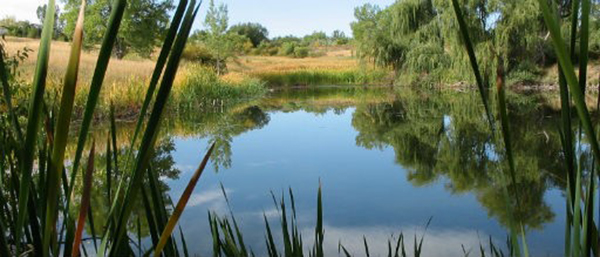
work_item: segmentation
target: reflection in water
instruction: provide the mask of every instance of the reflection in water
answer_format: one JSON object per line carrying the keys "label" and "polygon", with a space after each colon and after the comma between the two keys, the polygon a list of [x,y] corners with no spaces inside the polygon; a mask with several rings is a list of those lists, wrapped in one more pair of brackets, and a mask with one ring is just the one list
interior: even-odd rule
{"label": "reflection in water", "polygon": [[[113,172],[109,174],[105,165],[107,156],[106,154],[98,154],[95,158],[95,169],[91,200],[94,228],[94,233],[102,233],[104,229],[102,224],[107,224],[106,219],[109,215],[110,202],[115,193],[116,185],[122,181],[123,177],[120,173],[114,173],[114,167],[112,168]],[[150,166],[160,178],[167,179],[178,179],[181,172],[175,164],[172,154],[175,149],[175,145],[172,139],[167,137],[157,142],[154,153],[150,161]],[[146,217],[141,200],[134,203],[132,217],[128,226],[130,231],[143,237],[147,237],[149,233]],[[166,193],[172,189],[165,183],[160,180],[159,189],[161,192],[165,192],[163,196],[165,204],[170,205],[172,204]],[[125,164],[127,150],[123,148],[118,151],[118,159],[122,168]],[[81,196],[81,183],[77,183],[76,193],[75,196]],[[74,201],[73,211],[78,210],[80,201]],[[88,226],[86,233],[89,235],[93,235],[91,228]],[[107,183],[113,183],[113,186],[108,187]],[[113,190],[110,192],[106,191],[109,187]],[[140,226],[138,229],[138,221]]]}
{"label": "reflection in water", "polygon": [[[360,132],[356,139],[357,145],[368,148],[381,148],[389,146],[393,148],[396,156],[396,163],[408,170],[407,179],[415,186],[427,185],[445,178],[447,190],[454,194],[470,192],[475,194],[482,205],[486,207],[490,216],[497,218],[505,226],[510,224],[503,189],[508,182],[500,173],[506,164],[502,157],[503,146],[495,143],[500,141],[490,138],[487,121],[477,109],[477,100],[476,95],[444,92],[436,95],[428,95],[425,102],[420,99],[401,97],[395,101],[388,103],[358,105],[351,124]],[[548,127],[546,120],[531,119],[536,116],[535,110],[522,110],[512,117],[515,157],[518,172],[516,176],[517,184],[512,186],[511,192],[518,192],[522,204],[513,206],[518,221],[530,228],[541,228],[544,223],[551,222],[554,216],[549,206],[544,201],[544,194],[550,185],[560,184],[555,180],[560,177],[560,146],[556,140],[543,140],[546,135],[535,133],[533,127]]]}
{"label": "reflection in water", "polygon": [[[424,236],[424,242],[425,246],[429,245],[434,247],[424,247],[422,255],[427,256],[464,257],[465,255],[461,247],[456,247],[462,245],[466,251],[477,252],[481,243],[483,246],[487,246],[485,242],[481,242],[483,238],[487,238],[487,235],[480,234],[476,231],[460,230],[425,230],[421,227],[404,227],[399,229],[404,232],[404,238],[406,238],[406,245],[407,252],[411,252],[416,235],[417,244],[421,237]],[[324,242],[324,248],[325,256],[337,256],[340,240],[350,253],[360,253],[364,252],[364,238],[366,238],[369,245],[369,249],[371,256],[387,256],[388,252],[388,240],[392,240],[392,246],[394,246],[394,240],[398,235],[398,230],[391,230],[387,227],[347,227],[341,228],[326,226],[325,229],[327,236]],[[301,231],[306,238],[310,238],[312,232],[314,234],[314,228],[307,228]]]}
{"label": "reflection in water", "polygon": [[[372,179],[404,176],[411,186],[400,191],[415,195],[393,195],[390,187],[381,195],[358,192],[358,198],[381,197],[371,205],[391,211],[395,197],[429,197],[443,193],[418,190],[443,184],[443,192],[457,198],[471,195],[487,213],[505,227],[510,224],[503,189],[508,182],[501,172],[505,167],[503,146],[497,138],[492,137],[476,92],[463,92],[450,90],[430,91],[403,89],[396,91],[386,88],[371,89],[353,88],[303,88],[305,89],[277,91],[267,98],[215,112],[180,111],[167,119],[152,164],[163,180],[175,186],[160,185],[170,195],[178,195],[182,189],[176,179],[181,175],[184,182],[187,169],[193,170],[196,163],[176,163],[177,156],[188,157],[201,150],[192,152],[181,144],[187,140],[192,140],[192,150],[216,142],[216,148],[212,156],[213,169],[223,178],[238,179],[236,186],[227,188],[229,194],[240,190],[240,196],[251,194],[266,198],[273,185],[283,189],[295,182],[309,183],[311,163],[319,170],[332,170],[317,176],[333,176],[329,183],[349,181],[362,187],[363,174],[354,176],[350,168],[338,166],[330,167],[327,163],[369,163],[360,159],[346,160],[349,151],[368,150],[391,151],[396,167],[391,175],[385,173],[391,170],[381,165],[370,166]],[[556,114],[548,104],[537,96],[512,95],[509,99],[512,136],[517,173],[516,183],[510,191],[519,194],[521,205],[512,207],[516,210],[516,218],[530,231],[542,231],[560,215],[546,198],[548,190],[563,190],[565,182],[561,164],[562,158],[556,127]],[[476,250],[482,237],[486,241],[487,234],[457,224],[453,226],[433,228],[426,233],[426,243],[436,246],[432,248],[424,247],[427,255],[435,256],[462,255],[461,244]],[[327,223],[326,233],[333,252],[340,239],[350,246],[367,234],[374,245],[386,243],[390,234],[404,230],[410,237],[418,224],[406,224],[392,230],[384,229],[387,225],[371,222],[367,225],[341,226]],[[300,139],[298,145],[285,145],[281,148],[267,149],[267,160],[248,157],[257,148],[256,144],[267,145],[281,139],[273,137],[271,125],[286,133],[285,137],[295,137],[306,129],[312,129],[308,139],[327,143],[328,137],[348,130],[354,140],[350,145],[331,145],[339,155],[331,152],[316,156],[320,149],[301,147],[309,143]],[[203,216],[207,209],[224,211],[225,207],[218,185],[221,179],[205,173],[206,184],[192,196],[188,205],[190,209],[199,209]],[[107,216],[106,192],[101,191],[106,180],[105,167],[97,167],[92,207],[102,210],[94,210],[95,224],[104,224],[103,218]],[[250,226],[256,235],[262,235],[262,212],[274,217],[276,213],[266,206],[250,206],[255,198],[245,198],[241,204],[253,222]],[[324,128],[316,127],[305,128],[307,119],[324,118],[334,121],[336,116],[349,116],[348,123],[333,123]],[[128,144],[132,128],[126,123],[119,126],[119,144],[123,147]],[[335,215],[348,215],[338,201],[326,201],[324,208]],[[365,221],[378,219],[378,208],[351,214]],[[144,217],[142,203],[134,203],[138,205],[130,225],[131,231],[137,231],[137,217]],[[418,204],[404,207],[416,213],[420,221],[426,221],[432,213],[420,212]],[[194,228],[188,226],[185,230],[195,231],[206,227],[204,218],[193,218]],[[146,221],[141,219],[141,236],[148,236]],[[283,163],[286,157],[291,159],[293,169]],[[402,187],[404,181],[392,181],[392,186]],[[329,192],[338,200],[348,196]],[[293,114],[301,114],[303,120],[295,120]],[[273,124],[274,117],[287,122]],[[104,163],[105,156],[101,155],[96,163]],[[462,211],[444,213],[435,215],[451,215]],[[281,177],[281,182],[276,182],[274,173]],[[126,155],[124,148],[119,151],[119,156]],[[236,146],[251,146],[238,151]],[[197,232],[208,236],[209,230]],[[254,171],[251,176],[241,171]],[[389,180],[381,183],[385,189]],[[165,202],[171,203],[165,192]],[[119,181],[118,174],[111,181]],[[374,153],[380,158],[385,155]]]}

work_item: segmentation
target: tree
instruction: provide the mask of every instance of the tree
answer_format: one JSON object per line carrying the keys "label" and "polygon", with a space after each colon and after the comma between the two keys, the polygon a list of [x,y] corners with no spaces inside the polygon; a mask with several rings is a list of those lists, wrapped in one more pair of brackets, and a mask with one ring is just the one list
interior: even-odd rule
{"label": "tree", "polygon": [[[127,54],[131,52],[135,53],[143,57],[149,57],[162,38],[167,28],[169,20],[169,12],[174,8],[171,0],[160,1],[156,0],[129,0],[115,44],[114,53],[117,58],[122,58]],[[86,18],[84,28],[86,35],[84,45],[89,48],[101,43],[106,27],[107,21],[109,18],[112,0],[88,0],[86,8]],[[64,33],[70,36],[73,32],[79,9],[80,4],[79,0],[65,0],[65,11],[61,17],[66,23]]]}
{"label": "tree", "polygon": [[335,30],[332,35],[332,39],[335,44],[340,45],[344,45],[348,43],[349,41],[348,37],[346,36],[344,32],[339,30]]}
{"label": "tree", "polygon": [[[66,37],[63,33],[64,28],[65,24],[64,20],[60,19],[60,9],[59,5],[55,5],[55,13],[54,32],[53,39],[57,39],[61,37],[62,36]],[[36,12],[36,14],[40,22],[40,25],[44,23],[47,6],[45,3],[44,5],[38,6]]]}
{"label": "tree", "polygon": [[7,17],[0,20],[0,26],[6,29],[8,35],[19,37],[40,38],[39,37],[41,33],[41,28],[39,25],[31,23],[28,21],[18,21],[13,17]]}
{"label": "tree", "polygon": [[227,33],[228,25],[228,10],[226,4],[215,5],[214,0],[209,1],[209,8],[206,16],[204,25],[206,28],[205,32],[198,32],[194,33],[203,35],[194,37],[199,38],[208,48],[211,51],[217,62],[216,66],[217,74],[220,75],[226,70],[226,61],[233,56],[237,50],[244,41],[244,37],[234,33]]}
{"label": "tree", "polygon": [[246,36],[252,43],[253,47],[257,47],[264,41],[268,40],[268,31],[265,27],[258,23],[243,23],[232,26],[228,31],[232,33],[236,33],[239,35]]}
{"label": "tree", "polygon": [[312,34],[304,36],[303,40],[306,44],[311,45],[319,46],[320,45],[327,45],[328,43],[328,38],[326,33],[321,31],[316,31],[312,33]]}

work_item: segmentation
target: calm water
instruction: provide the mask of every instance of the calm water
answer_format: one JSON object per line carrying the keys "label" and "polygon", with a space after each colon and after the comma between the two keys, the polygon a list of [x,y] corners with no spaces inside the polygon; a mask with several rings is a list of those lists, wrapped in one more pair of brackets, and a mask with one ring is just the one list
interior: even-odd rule
{"label": "calm water", "polygon": [[[461,246],[477,255],[479,244],[487,245],[490,237],[498,245],[505,246],[507,215],[502,189],[506,183],[499,172],[504,167],[502,146],[497,146],[498,139],[492,137],[483,115],[477,92],[400,90],[378,89],[374,90],[323,88],[274,92],[267,98],[212,114],[196,113],[170,116],[166,122],[157,157],[158,168],[173,200],[177,201],[210,142],[217,142],[217,149],[211,165],[204,173],[180,221],[190,251],[203,256],[211,256],[212,242],[206,214],[210,210],[225,215],[228,210],[219,185],[224,186],[247,243],[259,256],[265,252],[263,213],[268,217],[276,228],[278,216],[270,192],[279,197],[291,187],[294,192],[300,227],[304,235],[304,241],[312,245],[316,213],[317,187],[321,181],[323,193],[326,252],[336,257],[339,241],[356,254],[363,254],[362,237],[366,235],[372,253],[386,254],[388,237],[402,232],[410,238],[408,247],[412,247],[412,236],[425,234],[424,245],[425,256],[464,256]],[[534,256],[560,256],[563,250],[564,213],[563,178],[559,142],[556,130],[556,115],[548,101],[542,97],[509,95],[517,171],[517,184],[515,188],[522,196],[522,206],[517,207],[518,219],[526,226],[529,248]],[[123,126],[120,137],[127,138],[127,126]],[[425,225],[431,216],[432,222],[425,232]]]}

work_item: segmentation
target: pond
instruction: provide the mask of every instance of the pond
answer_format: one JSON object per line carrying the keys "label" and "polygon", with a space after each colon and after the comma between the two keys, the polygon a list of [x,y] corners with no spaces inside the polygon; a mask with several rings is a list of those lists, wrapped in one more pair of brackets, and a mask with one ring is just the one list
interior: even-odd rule
{"label": "pond", "polygon": [[[508,216],[506,202],[502,191],[507,182],[500,171],[506,167],[500,138],[492,136],[477,92],[469,90],[440,90],[375,88],[377,89],[324,87],[293,89],[271,92],[268,97],[212,113],[182,111],[167,117],[154,162],[169,195],[176,203],[211,142],[216,142],[217,146],[209,167],[205,170],[179,223],[185,236],[189,252],[204,256],[212,256],[212,240],[207,216],[210,210],[220,215],[230,215],[221,187],[225,190],[247,245],[260,257],[266,253],[264,216],[268,218],[276,236],[281,234],[278,224],[279,217],[272,195],[279,199],[283,194],[289,204],[288,190],[293,189],[299,227],[307,247],[312,245],[317,211],[317,191],[320,183],[322,188],[326,254],[337,257],[339,242],[356,255],[364,255],[363,236],[368,241],[372,256],[385,255],[389,238],[402,232],[407,239],[407,247],[411,252],[414,238],[424,236],[423,251],[425,256],[464,256],[464,250],[478,255],[480,245],[487,246],[491,238],[495,245],[506,248]],[[509,100],[512,134],[517,169],[515,190],[520,196],[520,205],[515,207],[517,219],[526,227],[529,250],[533,256],[559,256],[563,254],[565,210],[564,186],[565,182],[557,130],[558,114],[551,98],[540,94],[510,93]],[[131,132],[128,123],[119,126],[119,141],[128,142]],[[93,201],[104,201],[104,192],[97,192]],[[142,229],[142,236],[147,237],[147,229]]]}

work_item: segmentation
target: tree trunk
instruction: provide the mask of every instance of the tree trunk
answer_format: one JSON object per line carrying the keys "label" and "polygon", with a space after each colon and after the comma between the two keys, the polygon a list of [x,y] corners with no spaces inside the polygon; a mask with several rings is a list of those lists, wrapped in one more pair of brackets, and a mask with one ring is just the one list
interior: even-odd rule
{"label": "tree trunk", "polygon": [[121,59],[127,54],[128,50],[124,41],[122,38],[118,37],[116,40],[115,45],[113,51],[114,56],[118,57],[117,58],[117,59]]}

